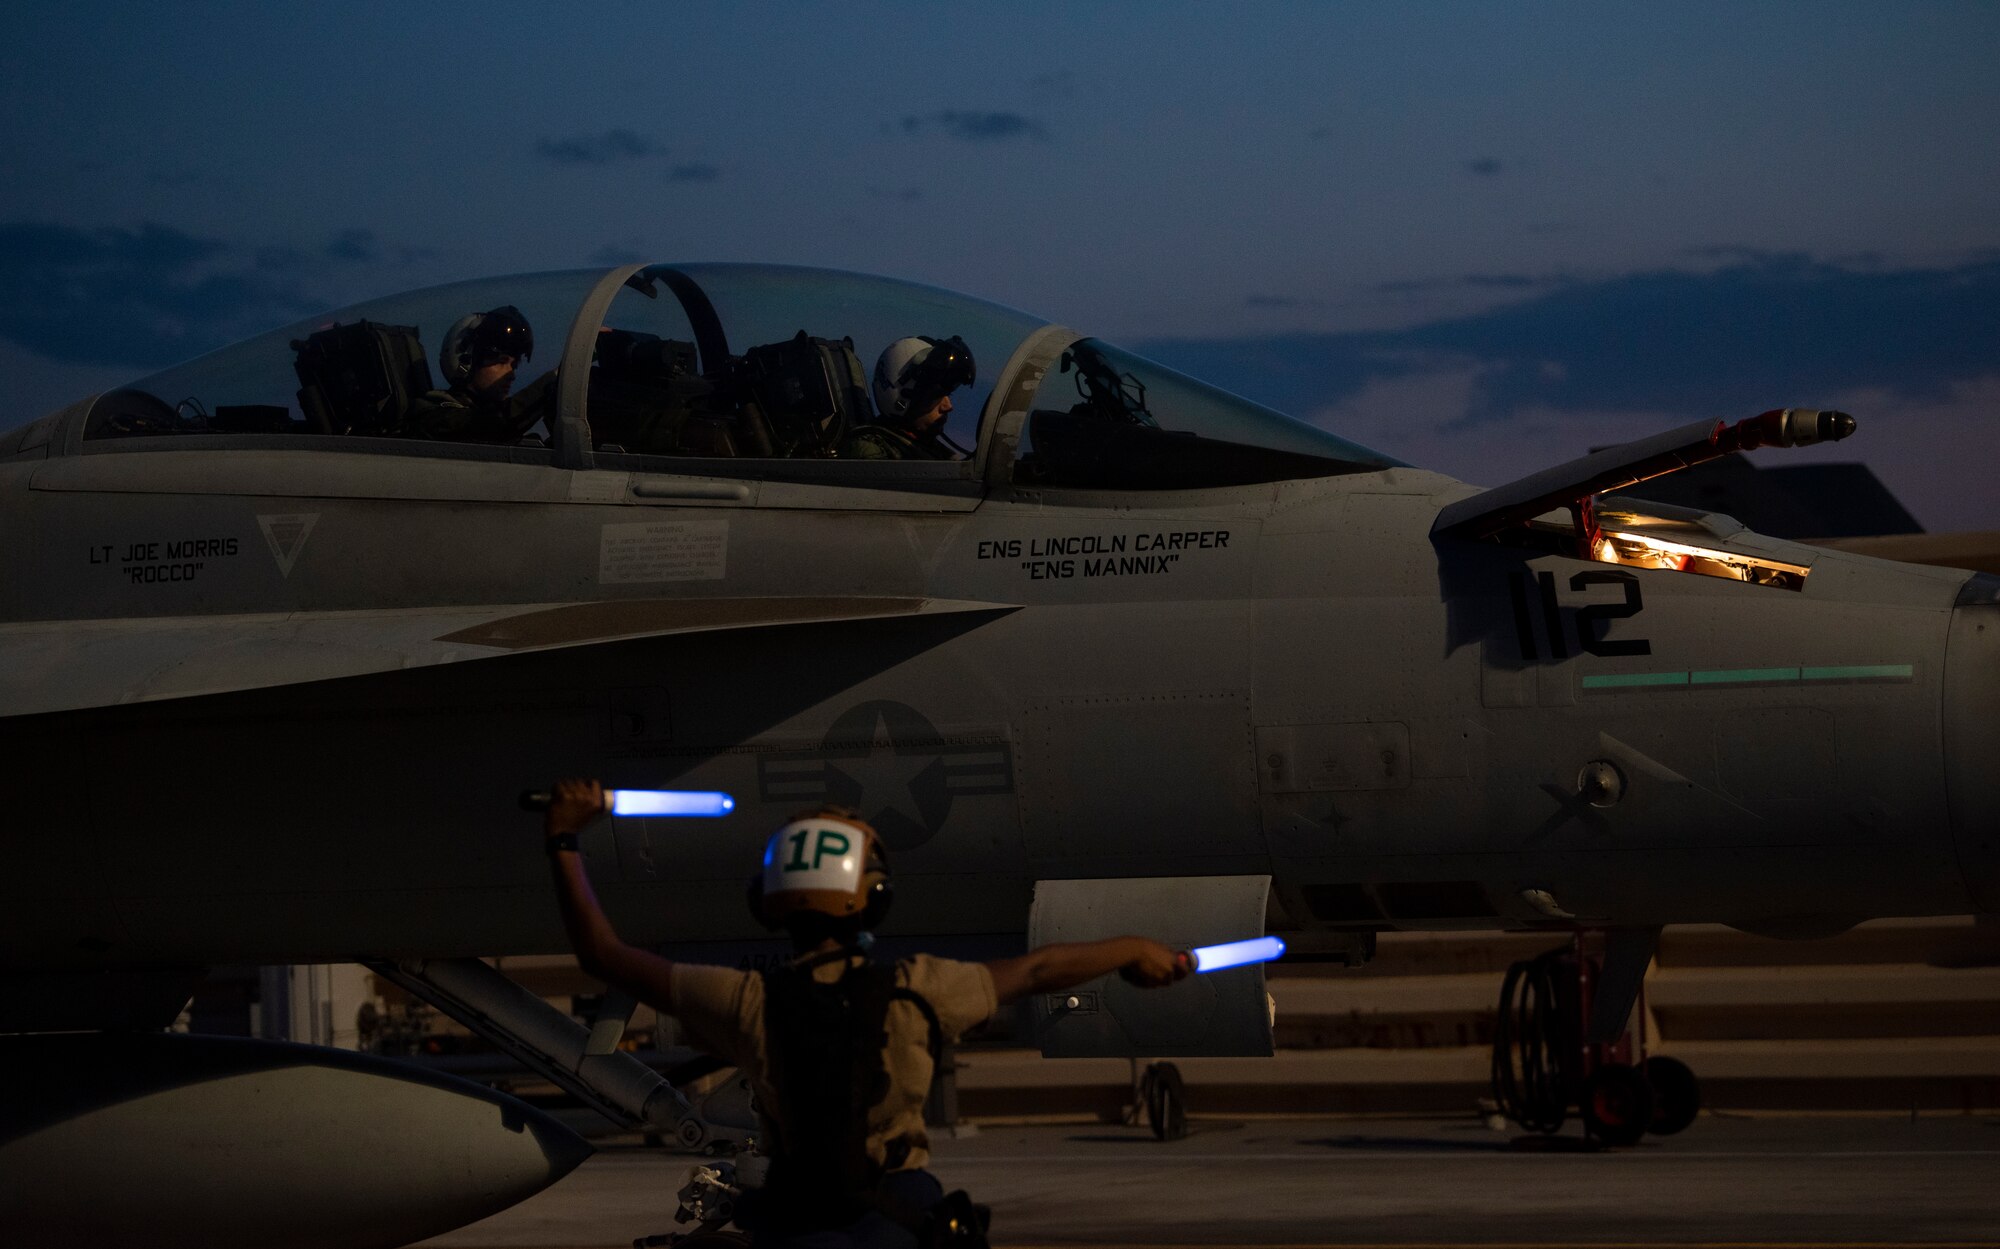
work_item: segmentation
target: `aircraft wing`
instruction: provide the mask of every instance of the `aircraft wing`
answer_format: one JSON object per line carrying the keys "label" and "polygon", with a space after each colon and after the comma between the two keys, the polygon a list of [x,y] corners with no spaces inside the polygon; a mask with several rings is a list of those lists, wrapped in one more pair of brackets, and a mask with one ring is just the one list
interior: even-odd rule
{"label": "aircraft wing", "polygon": [[653,636],[779,626],[805,627],[832,622],[1012,610],[1011,604],[903,597],[772,597],[723,599],[628,599],[592,602],[205,617],[33,622],[0,626],[0,645],[11,659],[0,675],[0,715],[16,716],[271,687]]}

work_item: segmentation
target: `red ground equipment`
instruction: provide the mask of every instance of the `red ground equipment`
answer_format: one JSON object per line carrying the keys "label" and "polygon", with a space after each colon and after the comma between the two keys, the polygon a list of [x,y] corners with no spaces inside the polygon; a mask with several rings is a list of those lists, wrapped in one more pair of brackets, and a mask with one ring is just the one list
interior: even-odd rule
{"label": "red ground equipment", "polygon": [[1595,990],[1603,974],[1603,934],[1580,930],[1566,945],[1511,965],[1503,982],[1492,1057],[1492,1092],[1502,1114],[1529,1130],[1551,1135],[1561,1129],[1572,1112],[1580,1113],[1588,1138],[1607,1145],[1634,1145],[1644,1134],[1671,1135],[1689,1127],[1700,1109],[1699,1084],[1689,1067],[1673,1058],[1646,1055],[1646,1013],[1642,986],[1636,1004],[1637,1033],[1629,1025],[1609,1040],[1593,1041],[1588,1034]]}

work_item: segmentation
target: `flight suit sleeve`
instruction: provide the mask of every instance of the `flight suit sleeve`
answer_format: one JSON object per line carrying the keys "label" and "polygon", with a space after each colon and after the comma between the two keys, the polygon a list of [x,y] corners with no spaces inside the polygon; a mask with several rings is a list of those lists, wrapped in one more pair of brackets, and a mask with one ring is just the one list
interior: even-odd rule
{"label": "flight suit sleeve", "polygon": [[752,994],[756,973],[707,965],[676,962],[670,975],[670,1013],[679,1021],[690,1045],[739,1067],[753,1067],[762,1008],[761,994]]}
{"label": "flight suit sleeve", "polygon": [[982,964],[917,955],[906,961],[907,987],[924,998],[936,1013],[945,1041],[952,1041],[993,1016],[999,1007],[991,972]]}
{"label": "flight suit sleeve", "polygon": [[547,419],[553,425],[556,372],[551,370],[530,383],[509,401],[508,418],[511,431],[516,438],[523,436],[539,421]]}
{"label": "flight suit sleeve", "polygon": [[431,391],[413,400],[403,418],[404,428],[415,437],[433,440],[456,440],[473,419],[472,411],[447,391]]}
{"label": "flight suit sleeve", "polygon": [[469,405],[455,392],[432,392],[413,405],[405,419],[406,426],[417,437],[430,440],[483,443],[497,443],[511,440],[514,436],[510,422],[514,419],[513,399],[505,410]]}
{"label": "flight suit sleeve", "polygon": [[868,460],[897,460],[902,458],[900,449],[878,430],[871,427],[861,427],[851,432],[844,440],[839,450],[839,457],[845,459]]}

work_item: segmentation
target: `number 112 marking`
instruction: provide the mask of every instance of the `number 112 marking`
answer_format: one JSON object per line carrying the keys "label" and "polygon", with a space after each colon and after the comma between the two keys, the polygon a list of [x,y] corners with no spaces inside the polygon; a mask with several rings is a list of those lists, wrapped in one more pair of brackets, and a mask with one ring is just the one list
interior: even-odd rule
{"label": "number 112 marking", "polygon": [[[1639,580],[1628,572],[1586,571],[1574,574],[1568,583],[1571,591],[1582,591],[1593,585],[1620,585],[1625,595],[1620,603],[1592,603],[1577,607],[1574,613],[1575,640],[1581,652],[1604,657],[1650,655],[1650,641],[1642,638],[1611,640],[1603,636],[1612,621],[1637,616],[1644,608]],[[1508,578],[1522,660],[1537,663],[1541,658],[1534,617],[1538,606],[1551,660],[1561,661],[1570,658],[1569,632],[1558,597],[1555,574],[1547,571],[1535,573],[1524,570]]]}

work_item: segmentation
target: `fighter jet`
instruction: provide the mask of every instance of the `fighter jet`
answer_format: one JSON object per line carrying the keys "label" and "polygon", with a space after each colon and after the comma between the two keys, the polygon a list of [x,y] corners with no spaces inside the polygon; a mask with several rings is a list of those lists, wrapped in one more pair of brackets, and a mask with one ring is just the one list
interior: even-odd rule
{"label": "fighter jet", "polygon": [[[1611,929],[1606,985],[1636,981],[1660,924],[1698,921],[1805,938],[1876,917],[2000,911],[2000,578],[1778,541],[1718,516],[1623,499],[1625,486],[1719,454],[1847,436],[1853,418],[1789,407],[1698,423],[1487,490],[1404,464],[1079,332],[983,301],[885,278],[791,268],[690,263],[498,278],[394,296],[287,327],[69,407],[0,436],[0,746],[12,804],[0,881],[0,1033],[0,1224],[111,1244],[400,1244],[480,1216],[559,1178],[588,1148],[525,1104],[375,1058],[268,1042],[162,1035],[205,966],[363,960],[612,1117],[699,1146],[727,1129],[616,1045],[629,1002],[579,1024],[514,987],[480,957],[564,950],[534,822],[516,809],[519,791],[562,774],[735,796],[724,818],[608,820],[585,841],[594,876],[626,937],[689,957],[741,958],[767,947],[742,898],[763,835],[801,805],[852,805],[883,831],[904,884],[883,940],[997,953],[1033,939],[1135,929],[1188,945],[1275,931],[1306,953],[1359,959],[1387,928]],[[1139,999],[1116,981],[1032,1005],[1029,1022],[1050,1054],[1269,1053],[1261,973],[1246,967]],[[883,460],[841,454],[855,430],[878,422],[867,367],[890,343],[920,334],[964,353],[951,428],[965,455]],[[506,311],[520,378],[547,377],[485,440],[424,438],[413,415],[464,363],[436,353],[466,316]]]}

